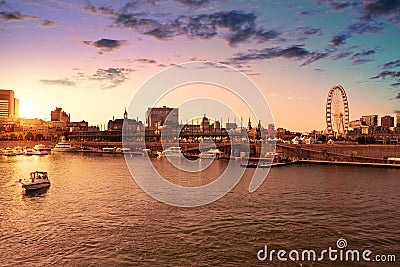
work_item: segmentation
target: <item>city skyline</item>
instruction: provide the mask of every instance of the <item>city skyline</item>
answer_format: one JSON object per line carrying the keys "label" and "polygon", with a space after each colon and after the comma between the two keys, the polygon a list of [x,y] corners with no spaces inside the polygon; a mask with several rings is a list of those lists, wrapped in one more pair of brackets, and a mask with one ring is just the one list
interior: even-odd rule
{"label": "city skyline", "polygon": [[[326,129],[325,114],[326,97],[331,86],[341,84],[348,94],[351,121],[368,114],[393,115],[399,110],[398,102],[400,97],[398,76],[400,63],[397,46],[399,26],[398,19],[399,4],[382,1],[358,1],[338,3],[333,1],[305,1],[302,5],[239,1],[226,1],[222,2],[177,0],[173,1],[122,1],[119,5],[101,1],[77,1],[66,3],[59,1],[40,2],[22,1],[0,1],[0,34],[3,40],[0,46],[1,56],[0,88],[14,90],[20,101],[20,117],[33,117],[49,119],[49,111],[58,106],[72,114],[74,121],[86,120],[95,125],[103,124],[112,116],[120,116],[141,84],[164,68],[189,61],[205,60],[225,63],[247,74],[260,88],[271,107],[277,126],[300,131],[321,130]],[[144,111],[139,110],[130,116],[144,120]],[[217,119],[231,117],[204,111],[208,115]],[[171,101],[160,104],[174,106]]]}

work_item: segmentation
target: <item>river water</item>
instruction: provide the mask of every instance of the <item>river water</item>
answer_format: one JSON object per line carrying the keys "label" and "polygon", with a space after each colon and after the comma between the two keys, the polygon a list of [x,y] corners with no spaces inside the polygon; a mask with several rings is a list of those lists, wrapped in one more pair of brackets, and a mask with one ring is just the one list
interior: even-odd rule
{"label": "river water", "polygon": [[[260,188],[252,193],[248,193],[248,186],[254,170],[248,169],[236,187],[224,197],[208,205],[192,208],[178,208],[159,202],[146,194],[131,177],[122,155],[53,154],[46,156],[20,156],[0,158],[0,266],[267,266],[396,266],[400,260],[400,170],[359,167],[304,165],[296,165],[273,168]],[[276,257],[271,261],[259,261],[256,254],[267,245],[269,249],[299,250],[312,249],[317,252],[330,247],[337,249],[336,241],[340,238],[346,239],[348,248],[362,250],[370,249],[376,255],[395,255],[397,263],[355,262],[332,262],[326,256],[322,262],[304,261],[279,261]],[[183,173],[170,166],[166,160],[154,159],[152,164],[169,174],[173,182],[185,185],[208,184],[212,172],[219,173],[227,166],[227,161],[215,161],[205,173]],[[35,170],[47,170],[52,183],[48,190],[32,194],[22,194],[17,181]]]}

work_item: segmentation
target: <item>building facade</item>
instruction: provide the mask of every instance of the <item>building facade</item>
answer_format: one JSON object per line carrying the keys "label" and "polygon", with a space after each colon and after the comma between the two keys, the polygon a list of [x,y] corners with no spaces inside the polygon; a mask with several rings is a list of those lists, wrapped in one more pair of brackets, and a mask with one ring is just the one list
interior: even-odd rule
{"label": "building facade", "polygon": [[394,117],[388,115],[386,116],[381,117],[381,126],[384,127],[394,127]]}
{"label": "building facade", "polygon": [[51,121],[59,121],[69,123],[70,121],[70,115],[68,114],[60,108],[56,107],[57,108],[53,111],[51,111]]}
{"label": "building facade", "polygon": [[8,90],[0,89],[0,117],[7,118],[18,118],[19,114],[19,100],[15,98],[14,97],[14,91],[12,90]]}
{"label": "building facade", "polygon": [[396,127],[399,127],[400,129],[400,114],[396,114]]}
{"label": "building facade", "polygon": [[378,115],[366,115],[362,116],[360,120],[361,120],[362,125],[369,126],[378,126]]}
{"label": "building facade", "polygon": [[173,127],[177,127],[179,124],[179,112],[177,108],[171,108],[164,106],[162,107],[158,107],[148,108],[145,115],[146,117],[146,121],[148,129],[152,130],[156,130],[165,125],[167,125]]}

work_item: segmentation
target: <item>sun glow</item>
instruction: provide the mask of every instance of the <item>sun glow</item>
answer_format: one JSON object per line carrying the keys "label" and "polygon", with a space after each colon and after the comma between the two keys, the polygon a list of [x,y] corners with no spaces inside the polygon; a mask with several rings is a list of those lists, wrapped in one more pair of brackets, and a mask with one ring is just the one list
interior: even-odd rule
{"label": "sun glow", "polygon": [[38,116],[38,110],[36,110],[35,105],[33,100],[26,98],[22,99],[24,100],[21,99],[19,105],[19,117],[24,118],[37,118]]}

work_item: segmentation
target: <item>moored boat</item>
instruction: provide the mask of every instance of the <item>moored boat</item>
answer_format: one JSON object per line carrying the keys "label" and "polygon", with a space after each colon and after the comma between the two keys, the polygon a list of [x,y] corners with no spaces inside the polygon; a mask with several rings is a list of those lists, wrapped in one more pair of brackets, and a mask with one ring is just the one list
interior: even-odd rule
{"label": "moored boat", "polygon": [[14,151],[16,155],[22,155],[23,153],[23,148],[19,146],[15,147],[14,146]]}
{"label": "moored boat", "polygon": [[63,141],[58,143],[57,143],[55,147],[52,150],[52,151],[57,152],[76,152],[77,150],[77,148],[69,143]]}
{"label": "moored boat", "polygon": [[8,147],[3,150],[3,155],[6,156],[15,156],[16,154],[12,148]]}
{"label": "moored boat", "polygon": [[48,151],[47,153],[45,145],[41,144],[37,144],[39,145],[35,145],[33,149],[31,150],[33,150],[33,154],[36,155],[48,155]]}
{"label": "moored boat", "polygon": [[221,157],[223,153],[218,149],[210,149],[209,151],[200,153],[199,157],[205,159],[212,159],[219,158]]}
{"label": "moored boat", "polygon": [[183,156],[182,152],[182,148],[180,147],[169,147],[159,154],[160,156],[177,157],[181,157]]}
{"label": "moored boat", "polygon": [[23,154],[28,156],[33,155],[33,151],[32,148],[26,147],[25,147],[23,151]]}
{"label": "moored boat", "polygon": [[50,180],[49,180],[47,172],[41,171],[36,171],[30,173],[28,178],[18,180],[22,188],[26,191],[31,191],[40,189],[47,188],[50,186]]}

